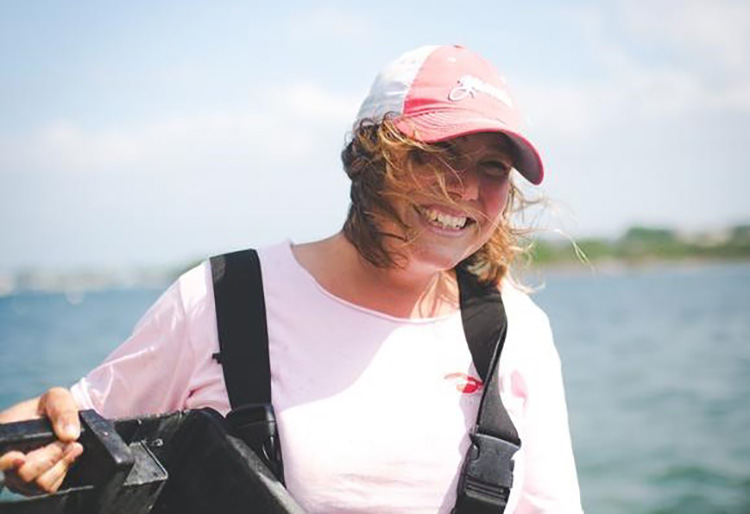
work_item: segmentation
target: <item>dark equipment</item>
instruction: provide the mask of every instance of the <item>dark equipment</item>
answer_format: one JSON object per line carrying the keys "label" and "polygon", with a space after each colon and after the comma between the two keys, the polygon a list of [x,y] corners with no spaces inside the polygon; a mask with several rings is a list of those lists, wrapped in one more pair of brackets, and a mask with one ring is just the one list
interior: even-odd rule
{"label": "dark equipment", "polygon": [[[81,411],[82,430],[81,439],[85,452],[74,465],[58,493],[26,498],[11,498],[0,502],[0,513],[59,514],[86,513],[120,514],[277,513],[303,514],[304,512],[260,459],[241,439],[233,435],[225,419],[213,409],[200,409],[149,417],[107,421],[93,411]],[[0,454],[13,449],[26,451],[53,441],[54,436],[48,420],[34,420],[0,425]]]}

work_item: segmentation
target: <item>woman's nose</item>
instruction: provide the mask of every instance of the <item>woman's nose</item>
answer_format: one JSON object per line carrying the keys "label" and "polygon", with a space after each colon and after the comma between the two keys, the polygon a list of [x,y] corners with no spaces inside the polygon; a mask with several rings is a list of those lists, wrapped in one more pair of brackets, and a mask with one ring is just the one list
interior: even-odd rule
{"label": "woman's nose", "polygon": [[462,174],[458,187],[462,199],[467,200],[475,200],[479,197],[480,176],[473,170],[468,170]]}

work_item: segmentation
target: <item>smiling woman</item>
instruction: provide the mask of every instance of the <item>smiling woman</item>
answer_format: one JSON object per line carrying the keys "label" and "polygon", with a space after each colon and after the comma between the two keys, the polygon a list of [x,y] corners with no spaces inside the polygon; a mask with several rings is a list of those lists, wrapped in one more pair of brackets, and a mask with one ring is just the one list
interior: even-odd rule
{"label": "smiling woman", "polygon": [[[514,170],[534,185],[543,179],[543,165],[535,148],[521,133],[520,114],[503,78],[486,60],[460,46],[429,46],[407,52],[379,74],[355,121],[351,140],[342,153],[343,166],[351,181],[351,206],[342,230],[329,238],[304,244],[284,243],[258,251],[266,320],[272,410],[275,414],[286,486],[297,501],[310,513],[352,513],[379,512],[480,514],[485,512],[580,513],[581,508],[559,360],[545,314],[510,280],[509,271],[518,252],[511,214],[524,204],[514,185]],[[233,406],[219,362],[219,340],[212,263],[205,262],[183,275],[145,315],[130,338],[69,391],[59,388],[1,413],[0,422],[42,414],[53,418],[62,442],[25,454],[14,452],[0,456],[0,467],[21,490],[25,484],[54,491],[80,452],[76,409],[93,408],[111,418],[208,406],[225,415]]]}
{"label": "smiling woman", "polygon": [[[352,181],[351,192],[352,201],[343,232],[369,262],[380,267],[408,263],[405,253],[427,239],[426,231],[437,231],[439,235],[459,239],[471,236],[482,245],[467,245],[443,266],[449,269],[468,257],[483,282],[500,282],[521,249],[511,243],[522,230],[515,231],[511,224],[511,214],[525,207],[525,202],[511,175],[516,159],[516,147],[508,137],[496,132],[480,132],[437,143],[427,143],[406,137],[397,129],[393,120],[387,117],[379,123],[366,119],[359,122],[352,139],[341,154],[344,168]],[[415,218],[411,224],[407,220],[409,215]],[[443,240],[440,246],[447,250]]]}

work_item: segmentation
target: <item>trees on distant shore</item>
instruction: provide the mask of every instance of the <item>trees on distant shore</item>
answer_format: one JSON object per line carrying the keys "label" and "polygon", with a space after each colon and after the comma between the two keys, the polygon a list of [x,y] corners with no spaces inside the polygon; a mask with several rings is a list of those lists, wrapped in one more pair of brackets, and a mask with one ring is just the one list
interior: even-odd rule
{"label": "trees on distant shore", "polygon": [[[574,242],[589,261],[618,261],[635,264],[658,260],[683,260],[692,259],[715,260],[750,260],[750,225],[738,225],[725,230],[706,233],[686,233],[667,228],[636,226],[629,229],[619,238],[582,238]],[[572,241],[539,238],[533,241],[532,253],[534,262],[541,265],[550,264],[562,264],[580,259]]]}

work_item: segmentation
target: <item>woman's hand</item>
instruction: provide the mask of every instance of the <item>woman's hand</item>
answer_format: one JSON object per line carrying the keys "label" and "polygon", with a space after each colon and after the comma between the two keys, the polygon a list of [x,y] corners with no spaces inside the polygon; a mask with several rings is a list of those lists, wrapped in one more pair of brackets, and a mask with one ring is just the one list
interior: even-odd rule
{"label": "woman's hand", "polygon": [[59,488],[71,465],[83,451],[82,445],[76,441],[80,434],[80,424],[78,416],[78,408],[69,390],[60,387],[50,389],[40,397],[20,403],[0,413],[0,424],[43,417],[49,418],[58,440],[45,446],[36,449],[25,454],[18,451],[10,451],[0,456],[0,470],[4,472],[6,485],[12,490],[27,495],[55,492]]}

